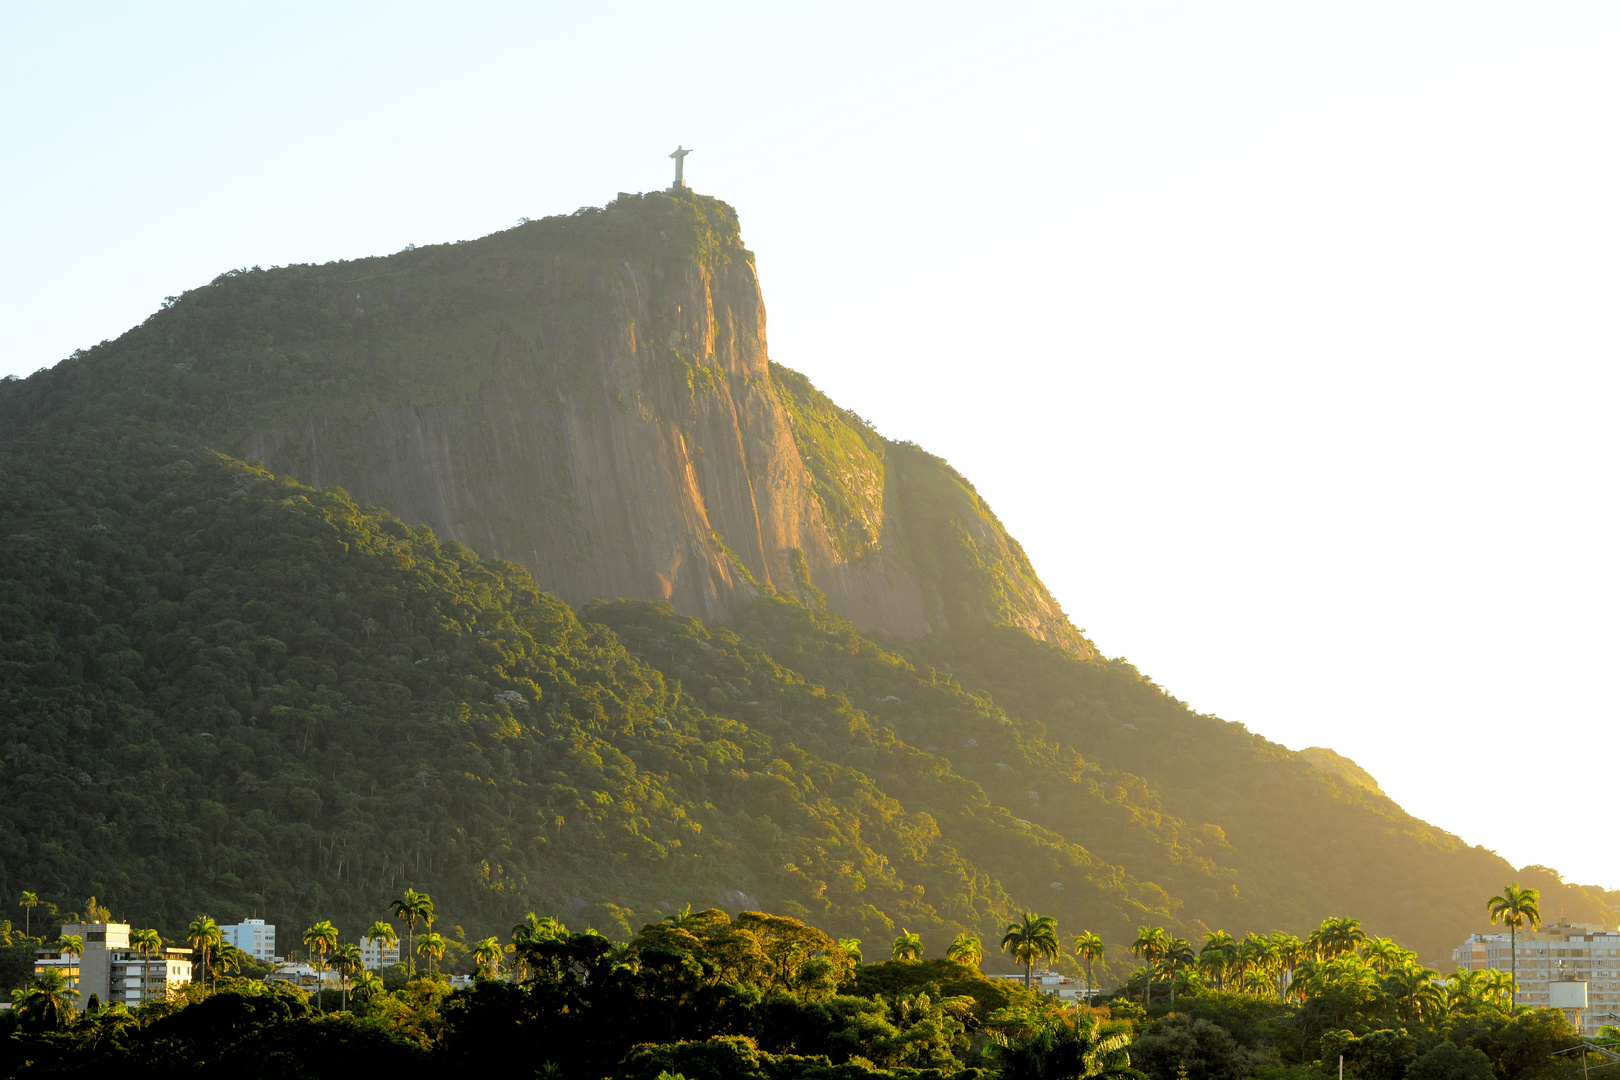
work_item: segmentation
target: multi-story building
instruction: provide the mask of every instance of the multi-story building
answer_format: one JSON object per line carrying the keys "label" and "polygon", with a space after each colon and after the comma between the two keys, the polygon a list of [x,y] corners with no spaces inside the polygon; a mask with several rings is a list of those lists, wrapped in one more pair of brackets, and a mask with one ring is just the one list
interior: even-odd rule
{"label": "multi-story building", "polygon": [[187,948],[169,947],[146,954],[134,949],[112,951],[110,958],[108,994],[103,1001],[120,1001],[132,1006],[148,1001],[165,999],[172,992],[192,981],[192,952]]}
{"label": "multi-story building", "polygon": [[264,963],[273,963],[275,958],[275,926],[260,919],[248,919],[240,923],[220,927],[222,941],[240,949],[255,959]]}
{"label": "multi-story building", "polygon": [[390,943],[381,939],[361,938],[360,945],[363,967],[368,970],[378,971],[401,962],[400,944],[396,941]]}
{"label": "multi-story building", "polygon": [[[1620,1014],[1620,931],[1586,924],[1559,924],[1517,934],[1517,1005],[1565,1009],[1583,1034],[1593,1035],[1616,1014]],[[1465,969],[1512,971],[1516,955],[1510,933],[1485,935],[1473,935],[1453,952],[1456,963]]]}
{"label": "multi-story building", "polygon": [[62,953],[55,944],[36,951],[35,973],[55,968],[79,993],[75,1006],[82,1011],[94,996],[98,1003],[105,1004],[115,1000],[132,1003],[166,997],[171,990],[191,981],[191,953],[188,949],[168,948],[145,956],[130,945],[130,925],[117,923],[63,924],[60,937],[79,937],[84,951],[77,957]]}

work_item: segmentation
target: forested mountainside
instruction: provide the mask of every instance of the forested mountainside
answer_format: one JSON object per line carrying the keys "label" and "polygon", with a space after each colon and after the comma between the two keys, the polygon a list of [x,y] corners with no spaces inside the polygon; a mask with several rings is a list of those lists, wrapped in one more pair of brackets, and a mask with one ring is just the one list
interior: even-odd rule
{"label": "forested mountainside", "polygon": [[[765,356],[757,287],[729,207],[695,197],[645,196],[466,243],[356,263],[237,273],[179,299],[137,329],[30,378],[0,384],[0,795],[12,812],[0,839],[0,890],[99,898],[168,929],[199,913],[358,923],[406,885],[429,890],[466,926],[502,930],[528,909],[569,915],[619,937],[681,905],[769,908],[854,937],[918,929],[932,951],[963,930],[986,935],[1028,907],[1121,945],[1149,920],[1191,936],[1206,926],[1301,931],[1347,910],[1437,961],[1482,919],[1481,900],[1515,875],[1505,861],[1413,819],[1373,789],[1175,700],[1125,662],[1101,659],[1073,629],[972,486],[934,455],[888,440]],[[1567,919],[1611,922],[1613,897],[1544,880]]]}

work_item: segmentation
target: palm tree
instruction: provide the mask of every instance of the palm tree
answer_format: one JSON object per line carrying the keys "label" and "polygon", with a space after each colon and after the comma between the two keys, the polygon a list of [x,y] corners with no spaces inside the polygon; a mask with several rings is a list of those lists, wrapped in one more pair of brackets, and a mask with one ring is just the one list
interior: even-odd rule
{"label": "palm tree", "polygon": [[1479,973],[1479,997],[1482,1003],[1492,1005],[1501,1010],[1511,1012],[1516,998],[1516,983],[1509,973],[1498,970],[1487,970]]}
{"label": "palm tree", "polygon": [[477,942],[473,950],[473,957],[480,971],[493,979],[498,971],[503,952],[503,946],[497,937],[491,936]]}
{"label": "palm tree", "polygon": [[1332,960],[1347,952],[1353,952],[1366,937],[1358,919],[1345,917],[1341,918],[1329,917],[1323,921],[1319,929],[1311,934],[1311,943],[1323,959]]}
{"label": "palm tree", "polygon": [[946,959],[972,966],[978,966],[983,960],[983,948],[981,938],[964,932],[957,935],[946,951]]}
{"label": "palm tree", "polygon": [[239,974],[249,959],[248,953],[231,943],[223,943],[218,947],[216,960],[218,969],[224,972],[233,972]]}
{"label": "palm tree", "polygon": [[392,924],[385,921],[379,920],[374,922],[364,935],[368,941],[378,944],[378,966],[379,972],[383,967],[383,955],[386,948],[391,947],[397,948],[398,935]]}
{"label": "palm tree", "polygon": [[56,946],[59,954],[65,957],[72,957],[76,967],[78,959],[83,955],[83,939],[78,935],[68,935],[57,938]]}
{"label": "palm tree", "polygon": [[416,952],[428,960],[430,974],[434,973],[436,961],[442,958],[445,950],[445,944],[443,936],[437,933],[427,932],[416,944]]}
{"label": "palm tree", "polygon": [[1275,932],[1270,937],[1271,948],[1276,965],[1278,1000],[1284,1000],[1286,991],[1292,980],[1294,971],[1304,963],[1307,952],[1307,945],[1294,935],[1282,932]]}
{"label": "palm tree", "polygon": [[162,938],[155,929],[139,929],[130,934],[130,942],[143,956],[143,976],[140,1000],[144,1002],[147,998],[151,975],[151,954],[163,947]]}
{"label": "palm tree", "polygon": [[[339,930],[328,920],[323,920],[305,930],[302,938],[303,944],[310,950],[316,971],[320,972],[326,969],[325,956],[337,948]],[[317,985],[324,990],[324,979],[318,979]]]}
{"label": "palm tree", "polygon": [[25,907],[25,936],[31,936],[31,915],[32,909],[41,903],[36,894],[30,891],[23,891],[18,905]]}
{"label": "palm tree", "polygon": [[902,927],[902,934],[895,939],[891,951],[891,958],[900,961],[915,961],[920,959],[923,947],[920,935]]}
{"label": "palm tree", "polygon": [[[1205,933],[1205,942],[1199,953],[1201,968],[1206,968],[1217,977],[1217,989],[1224,989],[1224,976],[1231,956],[1236,946],[1236,942],[1229,933],[1222,929]],[[1207,962],[1203,960],[1206,956],[1210,958]]]}
{"label": "palm tree", "polygon": [[47,968],[32,979],[26,988],[11,991],[13,1006],[19,1017],[35,1030],[52,1030],[63,1025],[73,1017],[75,1000],[80,993],[70,985],[60,971],[54,968]]}
{"label": "palm tree", "polygon": [[354,975],[363,970],[363,959],[359,945],[351,943],[336,947],[333,953],[333,966],[338,970],[340,977],[340,988],[342,996],[342,1009],[347,1012],[348,1004],[348,982]]}
{"label": "palm tree", "polygon": [[1258,997],[1269,995],[1275,988],[1270,976],[1259,970],[1250,970],[1245,973],[1241,988],[1246,992],[1251,993]]}
{"label": "palm tree", "polygon": [[1147,974],[1144,999],[1144,1004],[1151,1004],[1151,985],[1154,967],[1157,961],[1163,954],[1169,943],[1169,939],[1162,927],[1140,926],[1136,940],[1130,945],[1130,950],[1134,956],[1139,956],[1145,961]]}
{"label": "palm tree", "polygon": [[1509,926],[1510,932],[1511,960],[1515,994],[1510,1012],[1516,1011],[1517,963],[1516,932],[1521,925],[1528,924],[1531,930],[1541,923],[1539,908],[1539,890],[1532,888],[1522,889],[1515,883],[1504,888],[1501,894],[1494,896],[1486,902],[1492,924],[1502,922]]}
{"label": "palm tree", "polygon": [[1381,974],[1387,974],[1411,955],[1388,937],[1369,938],[1360,948],[1360,957]]}
{"label": "palm tree", "polygon": [[192,920],[188,927],[187,943],[201,954],[204,977],[206,981],[210,975],[209,959],[210,953],[222,942],[222,935],[216,921],[211,917],[204,915]]}
{"label": "palm tree", "polygon": [[430,922],[433,915],[433,905],[430,897],[413,889],[407,888],[403,897],[390,902],[390,908],[396,916],[404,922],[407,932],[407,952],[411,973],[415,974],[414,961],[414,928],[418,920],[425,920]]}
{"label": "palm tree", "polygon": [[353,987],[356,998],[360,1000],[368,1000],[384,989],[383,980],[375,974],[369,971],[362,971],[355,977]]}
{"label": "palm tree", "polygon": [[1090,1001],[1093,989],[1092,962],[1102,960],[1106,952],[1105,944],[1099,935],[1094,932],[1088,931],[1074,937],[1073,945],[1077,958],[1081,960],[1085,969],[1087,1000]]}
{"label": "palm tree", "polygon": [[1033,963],[1042,958],[1054,958],[1060,954],[1061,948],[1057,936],[1055,918],[1025,911],[1019,922],[1010,923],[1000,945],[1001,950],[1012,955],[1016,963],[1022,963],[1026,967],[1025,988],[1030,989]]}
{"label": "palm tree", "polygon": [[1184,939],[1177,937],[1171,939],[1168,943],[1161,961],[1171,982],[1171,1008],[1174,1012],[1178,973],[1193,966],[1196,961],[1196,957],[1189,943]]}
{"label": "palm tree", "polygon": [[1439,973],[1412,960],[1406,960],[1384,977],[1384,989],[1397,1003],[1397,1012],[1400,1020],[1413,1025],[1431,1018],[1442,1011],[1445,1003],[1445,994],[1436,981]]}
{"label": "palm tree", "polygon": [[861,951],[861,940],[855,938],[837,939],[839,946],[849,958],[858,965],[864,962]]}

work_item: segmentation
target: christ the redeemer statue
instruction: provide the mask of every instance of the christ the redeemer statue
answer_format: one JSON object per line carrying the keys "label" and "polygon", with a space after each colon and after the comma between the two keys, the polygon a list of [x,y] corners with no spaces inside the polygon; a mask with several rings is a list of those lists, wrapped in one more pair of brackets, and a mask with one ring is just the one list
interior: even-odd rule
{"label": "christ the redeemer statue", "polygon": [[675,160],[675,172],[674,187],[679,188],[685,187],[684,178],[684,158],[694,151],[678,146],[677,151],[671,153],[669,157]]}

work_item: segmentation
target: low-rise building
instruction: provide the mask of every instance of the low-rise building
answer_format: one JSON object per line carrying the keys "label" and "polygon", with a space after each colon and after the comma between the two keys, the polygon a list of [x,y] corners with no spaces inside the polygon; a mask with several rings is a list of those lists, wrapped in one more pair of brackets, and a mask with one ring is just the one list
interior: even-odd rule
{"label": "low-rise building", "polygon": [[1586,924],[1556,924],[1518,933],[1516,956],[1511,934],[1473,935],[1453,952],[1453,960],[1463,969],[1513,971],[1517,959],[1517,1004],[1543,1008],[1562,1008],[1584,1035],[1595,1035],[1612,1014],[1620,1014],[1620,930]]}
{"label": "low-rise building", "polygon": [[309,963],[283,961],[277,964],[274,970],[264,978],[266,982],[286,982],[297,986],[311,993],[324,989],[331,989],[335,990],[340,988],[340,973],[329,968],[322,970]]}
{"label": "low-rise building", "polygon": [[[1088,995],[1084,982],[1047,969],[1036,969],[1030,973],[1030,988],[1040,991],[1067,1003],[1088,1000]],[[1024,985],[1025,976],[1021,974],[1010,975],[996,974],[987,977],[1016,983],[1020,987]],[[1105,993],[1099,988],[1094,988],[1089,996],[1095,996]]]}

